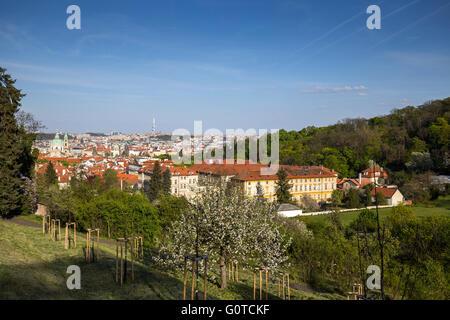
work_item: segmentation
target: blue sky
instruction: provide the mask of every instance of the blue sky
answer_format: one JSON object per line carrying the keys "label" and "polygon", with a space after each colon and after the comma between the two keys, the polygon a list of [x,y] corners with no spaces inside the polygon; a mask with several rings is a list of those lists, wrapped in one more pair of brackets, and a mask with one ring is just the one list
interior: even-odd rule
{"label": "blue sky", "polygon": [[[169,132],[179,127],[193,131],[193,120],[202,120],[204,130],[210,128],[281,128],[298,130],[309,125],[327,125],[348,117],[367,117],[389,113],[393,108],[421,104],[426,101],[450,96],[450,0],[320,1],[209,0],[181,1],[0,1],[0,66],[6,67],[27,95],[23,100],[23,110],[32,113],[47,126],[47,131],[61,130],[72,132],[107,132],[114,130],[133,133],[151,130],[152,118],[156,117],[158,130]],[[81,30],[67,30],[66,25],[66,7],[76,3],[81,9]],[[366,9],[371,3],[381,7],[381,30],[366,29]]]}

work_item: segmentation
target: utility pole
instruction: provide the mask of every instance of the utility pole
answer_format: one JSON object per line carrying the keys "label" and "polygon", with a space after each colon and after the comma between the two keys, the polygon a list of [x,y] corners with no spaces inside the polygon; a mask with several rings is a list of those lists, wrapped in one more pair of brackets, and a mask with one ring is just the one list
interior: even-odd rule
{"label": "utility pole", "polygon": [[381,238],[380,228],[379,215],[378,205],[377,188],[377,182],[375,172],[375,164],[373,164],[372,168],[374,181],[374,185],[375,201],[377,217],[377,236],[380,249],[381,272],[380,286],[381,292],[381,299],[384,300],[384,266],[383,245],[383,240],[385,240]]}
{"label": "utility pole", "polygon": [[126,282],[127,272],[127,236],[127,216],[125,212],[124,214],[124,230],[125,248],[125,255],[124,268],[124,272],[123,281]]}
{"label": "utility pole", "polygon": [[196,268],[196,300],[198,300],[198,284],[199,278],[198,280],[199,271],[198,267],[199,259],[198,261],[199,254],[198,250],[199,245],[198,240],[199,242],[198,235],[199,224],[198,221],[198,210],[196,210],[196,254],[195,258]]}

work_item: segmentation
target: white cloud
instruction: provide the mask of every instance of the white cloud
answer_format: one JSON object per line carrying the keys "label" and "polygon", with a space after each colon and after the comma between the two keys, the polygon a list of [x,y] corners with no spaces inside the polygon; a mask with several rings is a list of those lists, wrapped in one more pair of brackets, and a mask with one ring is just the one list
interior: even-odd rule
{"label": "white cloud", "polygon": [[334,87],[315,87],[311,89],[307,89],[301,90],[298,92],[302,94],[313,93],[337,93],[344,92],[359,91],[368,90],[368,88],[362,85],[358,86],[354,86]]}

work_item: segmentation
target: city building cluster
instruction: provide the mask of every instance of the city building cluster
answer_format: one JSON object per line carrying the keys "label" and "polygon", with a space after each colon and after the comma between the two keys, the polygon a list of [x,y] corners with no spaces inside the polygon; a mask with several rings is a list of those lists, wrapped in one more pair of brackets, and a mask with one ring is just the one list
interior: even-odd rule
{"label": "city building cluster", "polygon": [[[226,161],[211,161],[185,166],[176,165],[170,158],[182,149],[182,139],[171,140],[169,135],[157,134],[123,134],[119,132],[113,132],[109,135],[99,134],[56,134],[52,140],[38,139],[35,145],[40,151],[36,167],[37,172],[43,174],[51,161],[57,175],[60,188],[68,187],[72,178],[76,175],[87,177],[103,176],[104,172],[109,169],[115,170],[122,187],[125,183],[135,190],[145,190],[151,178],[155,164],[158,160],[162,172],[169,170],[171,174],[171,194],[178,196],[184,196],[189,200],[196,196],[209,181],[232,181],[241,185],[244,193],[250,197],[262,196],[269,201],[275,201],[278,178],[277,174],[265,175],[261,173],[261,169],[269,166],[248,161],[230,164]],[[339,179],[336,171],[320,166],[302,166],[280,165],[279,168],[285,170],[291,187],[290,191],[293,201],[301,206],[303,198],[307,195],[318,203],[330,202],[333,190],[339,189],[347,191],[350,187],[358,189],[370,183],[384,186],[377,190],[384,194],[390,204],[394,205],[404,201],[403,197],[397,187],[384,185],[388,174],[380,167],[366,169],[360,173],[357,179],[347,178]],[[209,145],[203,141],[194,141],[194,150],[201,151]],[[208,140],[214,142],[213,138]]]}

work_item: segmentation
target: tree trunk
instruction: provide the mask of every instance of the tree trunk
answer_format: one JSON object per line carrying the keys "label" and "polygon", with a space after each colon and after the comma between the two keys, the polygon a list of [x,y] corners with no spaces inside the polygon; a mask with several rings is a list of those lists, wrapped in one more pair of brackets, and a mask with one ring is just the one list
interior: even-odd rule
{"label": "tree trunk", "polygon": [[223,249],[221,249],[220,252],[220,263],[221,281],[221,287],[222,289],[226,289],[227,285],[227,279],[225,259]]}

